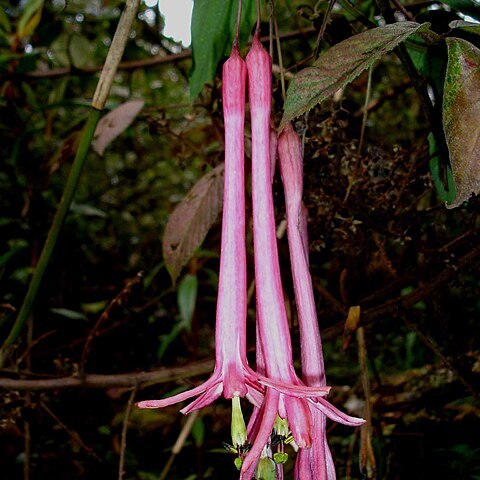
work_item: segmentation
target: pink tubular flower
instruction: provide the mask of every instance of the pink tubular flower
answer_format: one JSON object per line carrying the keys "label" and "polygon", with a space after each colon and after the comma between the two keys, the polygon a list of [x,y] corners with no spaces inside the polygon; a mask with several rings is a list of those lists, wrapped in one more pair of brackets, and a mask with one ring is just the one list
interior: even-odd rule
{"label": "pink tubular flower", "polygon": [[272,165],[270,147],[271,85],[271,59],[261,44],[257,33],[246,59],[249,81],[249,95],[251,118],[252,142],[252,187],[253,209],[254,250],[257,308],[257,317],[260,345],[265,363],[266,378],[261,381],[267,386],[264,401],[257,417],[259,424],[255,429],[256,433],[253,445],[242,464],[241,479],[250,480],[264,448],[268,443],[277,415],[283,419],[287,419],[295,441],[301,447],[309,447],[311,443],[311,417],[308,401],[304,397],[315,399],[329,392],[327,387],[309,388],[304,386],[298,378],[293,367],[291,342],[283,296],[275,232],[275,223],[271,182],[272,174]]}
{"label": "pink tubular flower", "polygon": [[[287,123],[278,140],[278,153],[282,180],[284,187],[287,218],[287,230],[295,295],[299,319],[301,344],[302,376],[305,383],[310,386],[326,386],[326,381],[321,340],[316,311],[311,277],[309,271],[307,219],[307,211],[302,201],[303,183],[303,159],[300,139],[291,125]],[[335,480],[336,476],[333,461],[326,437],[326,415],[339,422],[348,425],[361,425],[364,421],[344,414],[333,407],[324,399],[318,398],[311,409],[315,435],[310,449],[299,449],[295,471],[295,478],[299,480]]]}
{"label": "pink tubular flower", "polygon": [[180,411],[185,414],[208,405],[217,399],[221,394],[228,399],[247,396],[252,403],[259,405],[262,400],[263,387],[258,382],[258,377],[248,366],[246,354],[246,322],[247,304],[246,281],[244,166],[244,130],[246,73],[245,62],[241,57],[235,43],[230,57],[223,66],[223,101],[225,128],[225,156],[224,195],[219,283],[216,316],[216,360],[214,372],[210,378],[200,386],[166,399],[145,401],[137,403],[140,408],[160,408],[180,402],[196,395],[200,395],[196,400]]}

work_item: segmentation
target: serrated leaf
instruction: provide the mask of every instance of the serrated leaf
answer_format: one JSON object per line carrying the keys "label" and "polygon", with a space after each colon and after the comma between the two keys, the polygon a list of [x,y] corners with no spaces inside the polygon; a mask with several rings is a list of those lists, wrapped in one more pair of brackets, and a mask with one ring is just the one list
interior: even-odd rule
{"label": "serrated leaf", "polygon": [[175,209],[168,220],[163,239],[163,255],[165,263],[174,284],[182,268],[188,261],[196,250],[202,243],[206,235],[218,216],[222,208],[223,196],[223,177],[224,165],[221,164],[208,173],[199,180]]}
{"label": "serrated leaf", "polygon": [[102,118],[97,125],[92,143],[92,147],[98,154],[102,156],[107,146],[124,131],[128,128],[143,107],[145,101],[141,100],[134,100],[125,103],[111,111]]}
{"label": "serrated leaf", "polygon": [[[190,78],[190,95],[192,100],[196,98],[206,83],[214,79],[218,65],[223,55],[228,55],[234,38],[238,4],[238,1],[212,0],[195,0],[193,9],[191,26],[192,36],[192,54],[193,60]],[[255,0],[242,0],[242,18],[240,30],[240,45],[243,45],[248,38],[256,19]]]}
{"label": "serrated leaf", "polygon": [[335,45],[317,59],[312,67],[305,68],[295,76],[289,85],[280,130],[293,119],[306,112],[329,97],[355,79],[365,70],[371,67],[376,61],[396,47],[414,33],[427,29],[430,25],[426,23],[421,25],[415,22],[402,22],[377,28],[356,35]]}
{"label": "serrated leaf", "polygon": [[447,208],[453,208],[459,206],[473,194],[479,193],[480,187],[480,50],[469,42],[458,38],[447,38],[448,54],[448,62],[444,88],[443,109],[443,125],[447,142],[456,190],[456,196],[452,204],[447,204]]}
{"label": "serrated leaf", "polygon": [[38,25],[41,19],[42,12],[44,0],[27,0],[21,16],[18,21],[17,28],[17,36],[19,39],[23,39],[31,35],[34,31]]}

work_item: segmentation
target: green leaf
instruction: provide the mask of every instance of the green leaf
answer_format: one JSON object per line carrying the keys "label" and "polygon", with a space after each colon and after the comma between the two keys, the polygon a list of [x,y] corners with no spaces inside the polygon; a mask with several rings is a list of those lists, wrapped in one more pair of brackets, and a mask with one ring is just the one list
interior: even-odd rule
{"label": "green leaf", "polygon": [[[192,51],[193,61],[190,79],[190,94],[192,101],[200,93],[205,83],[212,81],[215,77],[218,65],[223,55],[228,55],[234,38],[238,4],[238,1],[212,0],[195,0],[193,9],[191,29],[192,33]],[[255,2],[251,0],[243,0],[242,5],[242,17],[239,42],[242,46],[248,38],[256,19]]]}
{"label": "green leaf", "polygon": [[478,23],[471,22],[460,20],[456,20],[449,23],[449,27],[452,29],[458,29],[471,33],[475,34],[480,35],[480,24]]}
{"label": "green leaf", "polygon": [[428,136],[430,161],[429,159],[429,165],[433,180],[437,193],[441,200],[450,204],[454,199],[456,195],[455,185],[452,172],[450,165],[446,165],[446,178],[447,188],[445,188],[444,181],[444,177],[442,169],[441,159],[435,139],[434,135],[431,132]]}
{"label": "green leaf", "polygon": [[27,0],[23,12],[18,21],[17,28],[17,35],[19,39],[23,39],[29,36],[34,32],[40,21],[44,2],[44,0]]}
{"label": "green leaf", "polygon": [[431,45],[426,42],[421,35],[413,33],[405,43],[409,55],[416,69],[420,74],[429,79],[434,83],[437,92],[442,96],[446,64],[445,45],[443,41],[439,44],[435,45]]}
{"label": "green leaf", "polygon": [[480,187],[480,50],[467,41],[457,38],[447,38],[448,52],[448,62],[444,88],[443,109],[443,125],[447,142],[456,190],[456,196],[452,203],[447,204],[447,208],[453,208],[460,205],[469,198],[472,193],[479,193]]}
{"label": "green leaf", "polygon": [[297,74],[289,85],[280,130],[284,127],[286,123],[306,112],[332,95],[338,90],[346,86],[388,52],[392,50],[411,35],[417,32],[428,29],[430,25],[426,23],[421,25],[414,22],[402,22],[373,29],[354,36],[332,47],[315,62],[312,67],[306,68]]}
{"label": "green leaf", "polygon": [[11,28],[10,21],[6,13],[5,12],[4,8],[0,8],[0,29],[7,33],[11,33]]}
{"label": "green leaf", "polygon": [[446,4],[458,11],[462,13],[470,16],[476,19],[480,19],[480,6],[473,0],[442,0],[442,3]]}
{"label": "green leaf", "polygon": [[29,245],[25,242],[24,244],[23,242],[19,245],[12,248],[8,251],[3,254],[0,255],[0,268],[4,267],[10,260],[13,257],[18,253],[24,250]]}
{"label": "green leaf", "polygon": [[103,211],[91,205],[85,204],[78,204],[73,201],[70,208],[71,212],[81,215],[89,217],[107,218],[107,214]]}
{"label": "green leaf", "polygon": [[61,308],[51,308],[50,311],[56,314],[72,320],[85,320],[86,318],[84,314],[80,312],[74,311],[69,309]]}
{"label": "green leaf", "polygon": [[192,427],[191,433],[194,440],[194,442],[197,447],[201,447],[203,445],[205,437],[205,425],[202,417],[200,415],[195,421]]}
{"label": "green leaf", "polygon": [[198,280],[195,275],[187,274],[183,278],[178,287],[177,292],[177,301],[181,322],[184,328],[190,331],[196,302],[198,286]]}
{"label": "green leaf", "polygon": [[170,345],[177,337],[184,330],[191,332],[191,326],[196,303],[198,287],[198,280],[196,276],[188,274],[183,277],[177,289],[177,303],[181,320],[176,323],[168,334],[162,337],[160,345],[157,352],[158,359],[161,359]]}
{"label": "green leaf", "polygon": [[75,35],[70,39],[69,46],[69,54],[74,67],[81,69],[94,66],[95,63],[94,58],[94,52],[91,44],[87,38],[81,35]]}

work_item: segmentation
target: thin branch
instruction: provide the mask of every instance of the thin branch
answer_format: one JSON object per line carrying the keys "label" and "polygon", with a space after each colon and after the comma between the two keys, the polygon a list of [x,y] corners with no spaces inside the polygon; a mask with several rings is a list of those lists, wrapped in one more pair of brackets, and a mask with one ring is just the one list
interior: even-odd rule
{"label": "thin branch", "polygon": [[400,2],[399,0],[392,0],[392,2],[395,6],[404,16],[407,20],[414,21],[414,16],[409,12],[406,9]]}
{"label": "thin branch", "polygon": [[237,17],[235,34],[234,45],[237,45],[239,40],[239,33],[241,20],[242,8],[242,0],[238,0],[238,6]]}
{"label": "thin branch", "polygon": [[174,445],[170,456],[164,468],[161,473],[159,480],[165,480],[172,465],[176,457],[181,451],[184,445],[187,438],[191,431],[195,421],[199,414],[199,410],[196,410],[188,416],[186,421]]}
{"label": "thin branch", "polygon": [[[363,145],[364,137],[366,126],[368,115],[368,106],[370,101],[371,95],[372,76],[373,72],[373,66],[369,67],[368,76],[367,87],[364,106],[363,117],[362,119],[361,132],[357,152],[357,157],[359,157],[361,153]],[[358,164],[358,159],[357,162]]]}
{"label": "thin branch", "polygon": [[[396,315],[400,309],[408,309],[424,299],[432,295],[440,286],[444,285],[456,277],[462,270],[470,268],[480,259],[480,246],[477,246],[461,257],[456,262],[434,277],[426,280],[424,285],[407,295],[397,297],[377,306],[363,311],[361,321],[361,326],[366,326],[374,323],[388,316]],[[327,328],[322,331],[322,339],[329,340],[336,338],[342,333],[344,326],[343,320],[332,326]]]}
{"label": "thin branch", "polygon": [[[192,53],[190,49],[186,49],[178,54],[163,55],[159,55],[146,59],[140,60],[124,61],[119,64],[118,69],[127,71],[170,63],[174,63],[191,57]],[[75,76],[84,76],[93,74],[102,70],[103,66],[98,66],[88,67],[81,69],[66,67],[44,70],[37,70],[23,74],[18,74],[19,77],[35,79],[54,78],[60,78],[68,75]],[[315,28],[309,28],[301,31],[296,30],[285,32],[280,35],[280,39],[285,40],[293,39],[314,34]],[[267,43],[269,40],[269,36],[260,37],[261,43]]]}
{"label": "thin branch", "polygon": [[[91,374],[81,378],[73,376],[49,379],[22,379],[0,378],[0,388],[26,391],[55,390],[67,388],[84,388],[101,389],[119,387],[134,387],[143,388],[149,385],[164,383],[193,377],[211,372],[215,363],[211,358],[180,367],[165,368],[149,372],[136,372],[124,374],[104,375]],[[426,279],[425,284],[408,295],[397,297],[382,304],[363,311],[361,325],[366,326],[374,323],[389,316],[401,316],[400,309],[404,310],[410,308],[419,302],[428,297],[440,287],[455,278],[463,270],[473,267],[480,257],[480,245],[470,251],[433,278]],[[326,341],[335,339],[342,333],[344,325],[343,320],[331,327],[325,328],[322,332],[322,338]],[[339,313],[347,311],[342,304],[324,289],[316,287],[317,291],[330,300]]]}
{"label": "thin branch", "polygon": [[365,337],[365,332],[363,327],[359,327],[357,331],[358,355],[362,386],[365,398],[364,415],[366,422],[360,429],[360,469],[363,475],[368,479],[375,478],[376,465],[376,461],[372,445],[372,406],[371,402],[372,394],[367,362],[367,353]]}
{"label": "thin branch", "polygon": [[464,386],[467,391],[478,401],[480,401],[480,392],[474,388],[465,377],[457,366],[445,355],[444,355],[440,346],[431,336],[423,332],[416,324],[412,322],[404,315],[403,320],[408,328],[412,330],[420,339],[441,361],[452,373],[454,373]]}
{"label": "thin branch", "polygon": [[116,71],[124,52],[127,41],[129,37],[130,31],[140,4],[140,0],[127,0],[126,4],[121,16],[109,49],[107,55],[104,65],[102,69],[100,78],[95,91],[92,102],[92,108],[102,110],[105,106],[106,101],[110,91]]}
{"label": "thin branch", "polygon": [[315,59],[317,58],[321,48],[321,46],[327,25],[330,19],[331,13],[336,0],[329,0],[329,3],[320,29],[316,40],[315,49],[313,57]]}
{"label": "thin branch", "polygon": [[113,310],[125,304],[131,295],[134,288],[141,283],[144,275],[141,270],[133,279],[129,279],[118,295],[113,299],[105,310],[101,315],[90,332],[85,343],[81,358],[79,369],[83,375],[90,351],[92,342],[98,335],[100,328],[103,324],[110,316]]}
{"label": "thin branch", "polygon": [[40,401],[40,404],[43,409],[57,424],[59,426],[70,436],[73,441],[77,444],[87,453],[92,456],[97,460],[101,461],[100,457],[96,453],[94,449],[85,444],[80,436],[76,431],[72,430],[60,420],[60,418],[42,401]]}
{"label": "thin branch", "polygon": [[[272,7],[272,13],[274,26],[276,43],[277,53],[280,71],[281,88],[282,92],[282,98],[285,102],[286,87],[285,89],[285,81],[283,63],[283,57],[281,49],[281,44],[278,32],[278,25],[277,20],[274,9]],[[273,7],[273,1],[271,6]]]}
{"label": "thin branch", "polygon": [[12,390],[33,391],[81,388],[94,389],[103,389],[125,387],[135,387],[142,388],[152,385],[160,384],[193,377],[206,374],[212,371],[214,364],[213,359],[208,359],[189,364],[181,367],[164,368],[148,372],[134,372],[122,374],[103,375],[97,374],[88,374],[81,378],[77,376],[72,376],[47,379],[22,379],[0,378],[0,388]]}
{"label": "thin branch", "polygon": [[255,34],[258,35],[260,34],[261,18],[261,9],[260,0],[256,0],[257,16],[257,20],[256,25]]}
{"label": "thin branch", "polygon": [[125,461],[126,441],[128,429],[128,425],[135,397],[137,391],[137,387],[134,387],[132,390],[128,400],[123,423],[122,428],[121,439],[120,452],[119,467],[118,480],[123,480],[125,471]]}

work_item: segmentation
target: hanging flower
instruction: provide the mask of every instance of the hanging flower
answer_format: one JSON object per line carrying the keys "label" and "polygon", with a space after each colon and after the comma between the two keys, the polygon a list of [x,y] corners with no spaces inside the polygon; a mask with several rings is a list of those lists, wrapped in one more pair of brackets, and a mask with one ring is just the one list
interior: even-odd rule
{"label": "hanging flower", "polygon": [[223,101],[225,128],[225,157],[224,194],[219,282],[216,316],[216,339],[215,343],[216,361],[213,374],[206,382],[197,387],[166,399],[145,401],[137,403],[140,408],[160,408],[180,402],[200,394],[195,401],[180,411],[185,414],[210,404],[222,394],[227,399],[233,399],[232,424],[232,437],[235,444],[244,438],[242,423],[239,419],[240,404],[235,398],[246,396],[253,404],[261,405],[263,387],[258,381],[258,376],[248,366],[246,354],[246,317],[247,311],[245,225],[244,172],[244,130],[246,73],[245,62],[241,57],[235,43],[230,57],[223,66]]}
{"label": "hanging flower", "polygon": [[253,446],[243,462],[240,479],[250,479],[269,440],[277,417],[288,420],[288,424],[297,445],[303,448],[310,447],[312,440],[312,423],[308,398],[314,401],[322,395],[328,393],[328,387],[309,388],[304,386],[296,374],[293,366],[291,342],[283,296],[275,232],[275,223],[271,182],[272,174],[272,164],[270,142],[271,91],[271,58],[261,44],[257,33],[254,38],[252,47],[246,59],[249,82],[249,95],[251,118],[252,142],[252,189],[253,211],[254,249],[258,329],[257,348],[261,349],[265,363],[266,378],[261,380],[267,387],[264,401],[258,414],[254,432]]}
{"label": "hanging flower", "polygon": [[[302,377],[307,386],[326,386],[326,381],[321,340],[317,317],[311,277],[309,271],[307,219],[307,211],[302,201],[303,185],[303,163],[301,141],[291,124],[287,124],[278,139],[278,154],[282,181],[284,186],[287,221],[287,231],[295,296],[299,318],[301,349]],[[326,415],[339,422],[348,425],[361,425],[364,421],[346,415],[334,408],[324,399],[318,398],[316,405],[310,406],[315,434],[310,449],[301,448],[297,456],[295,478],[299,480],[335,480],[336,476],[333,461],[326,437]]]}

